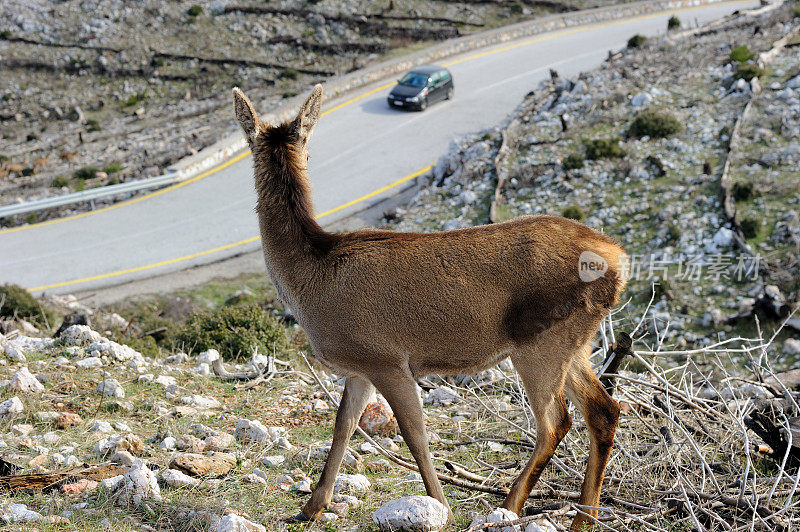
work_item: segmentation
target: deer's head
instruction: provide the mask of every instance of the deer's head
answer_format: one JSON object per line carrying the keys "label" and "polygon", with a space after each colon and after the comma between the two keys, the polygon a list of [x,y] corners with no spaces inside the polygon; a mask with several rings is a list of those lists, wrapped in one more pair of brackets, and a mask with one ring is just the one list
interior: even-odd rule
{"label": "deer's head", "polygon": [[233,95],[235,114],[258,165],[260,161],[269,160],[269,154],[274,153],[276,149],[287,149],[304,168],[308,158],[308,153],[306,147],[308,140],[320,116],[320,110],[322,98],[322,86],[317,84],[295,118],[277,126],[272,126],[261,120],[248,98],[238,87],[233,89]]}

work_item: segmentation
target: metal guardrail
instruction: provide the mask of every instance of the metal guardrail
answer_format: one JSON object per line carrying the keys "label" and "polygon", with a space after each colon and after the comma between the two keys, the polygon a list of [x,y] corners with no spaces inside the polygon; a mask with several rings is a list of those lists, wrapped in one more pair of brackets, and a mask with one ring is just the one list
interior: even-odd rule
{"label": "metal guardrail", "polygon": [[184,179],[178,172],[169,172],[169,173],[151,178],[100,187],[82,191],[18,204],[0,206],[0,218],[10,216],[38,211],[103,198],[112,197],[117,195],[175,184]]}

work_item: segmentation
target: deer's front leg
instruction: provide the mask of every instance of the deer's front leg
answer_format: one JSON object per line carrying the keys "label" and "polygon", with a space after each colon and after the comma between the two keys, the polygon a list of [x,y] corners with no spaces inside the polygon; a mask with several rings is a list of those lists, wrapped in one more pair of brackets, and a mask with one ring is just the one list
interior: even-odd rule
{"label": "deer's front leg", "polygon": [[317,520],[332,498],[335,480],[346,450],[347,444],[355,430],[374,388],[368,380],[360,377],[347,377],[346,383],[336,418],[332,445],[319,481],[313,491],[309,500],[303,508],[298,518],[304,520]]}

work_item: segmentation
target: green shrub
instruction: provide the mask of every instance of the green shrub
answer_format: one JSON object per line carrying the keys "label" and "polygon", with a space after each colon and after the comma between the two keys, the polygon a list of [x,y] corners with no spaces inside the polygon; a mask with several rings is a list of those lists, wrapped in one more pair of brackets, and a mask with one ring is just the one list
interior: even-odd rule
{"label": "green shrub", "polygon": [[563,168],[568,171],[581,168],[584,166],[584,158],[580,154],[574,153],[568,155],[563,159],[562,164]]}
{"label": "green shrub", "polygon": [[796,18],[800,18],[800,5],[796,5],[793,9],[792,12],[794,17]]}
{"label": "green shrub", "polygon": [[92,132],[100,131],[101,129],[100,125],[98,120],[94,119],[90,119],[86,121],[87,131]]}
{"label": "green shrub", "polygon": [[578,206],[567,206],[562,212],[563,217],[579,221],[584,221],[585,217],[583,210]]}
{"label": "green shrub", "polygon": [[0,155],[0,162],[5,162],[9,161],[9,157],[5,155],[1,154]]}
{"label": "green shrub", "polygon": [[141,91],[141,92],[133,94],[127,98],[123,104],[126,107],[131,107],[136,105],[146,98],[146,91]]}
{"label": "green shrub", "polygon": [[628,48],[639,48],[647,41],[646,37],[640,34],[636,34],[629,38],[627,45]]}
{"label": "green shrub", "polygon": [[756,196],[756,191],[753,182],[737,182],[733,184],[732,191],[732,195],[735,201],[746,201],[751,199]]}
{"label": "green shrub", "polygon": [[11,36],[12,38],[12,32],[9,30],[3,30],[1,31],[0,32],[0,38],[5,39],[9,39]]}
{"label": "green shrub", "polygon": [[203,9],[201,6],[197,5],[193,5],[187,10],[187,14],[192,17],[196,17],[202,14],[203,13]]}
{"label": "green shrub", "polygon": [[672,15],[669,19],[667,24],[668,30],[673,30],[677,29],[681,27],[681,23],[680,19],[676,16]]}
{"label": "green shrub", "polygon": [[0,287],[0,301],[2,301],[2,306],[0,306],[0,316],[7,318],[20,318],[42,325],[52,324],[53,320],[53,315],[38,302],[30,293],[20,286],[13,284],[5,284]]}
{"label": "green shrub", "polygon": [[298,78],[299,72],[291,67],[287,67],[278,74],[279,79],[287,79],[294,80]]}
{"label": "green shrub", "polygon": [[53,179],[51,183],[51,187],[56,188],[68,187],[70,184],[70,179],[64,176],[58,176]]}
{"label": "green shrub", "polygon": [[682,130],[682,125],[673,115],[656,111],[652,109],[648,109],[638,113],[632,122],[628,131],[628,135],[634,137],[640,137],[647,136],[651,138],[665,138],[673,135]]}
{"label": "green shrub", "polygon": [[586,154],[586,158],[590,160],[595,160],[607,158],[622,158],[625,154],[624,150],[620,147],[618,140],[610,139],[593,139],[585,141]]}
{"label": "green shrub", "polygon": [[263,354],[284,350],[288,344],[283,326],[274,318],[270,316],[254,303],[240,306],[222,307],[212,312],[198,312],[189,316],[184,327],[177,335],[177,340],[184,344],[185,348],[201,351],[215,348],[226,358],[250,358],[254,346]]}
{"label": "green shrub", "polygon": [[763,77],[765,73],[763,69],[757,65],[753,64],[745,63],[747,64],[739,64],[736,69],[735,76],[738,79],[743,79],[749,82],[754,78],[758,78]]}
{"label": "green shrub", "polygon": [[678,241],[681,235],[681,232],[679,228],[676,224],[673,223],[668,226],[667,234],[669,241],[675,242]]}
{"label": "green shrub", "polygon": [[26,135],[26,141],[31,142],[29,141],[33,141],[40,140],[40,136],[36,133],[30,133]]}
{"label": "green shrub", "polygon": [[22,176],[30,176],[35,174],[35,169],[32,167],[24,167],[22,171]]}
{"label": "green shrub", "polygon": [[77,179],[82,180],[92,179],[96,177],[98,169],[94,167],[84,167],[77,170],[73,173],[73,178]]}
{"label": "green shrub", "polygon": [[756,55],[745,45],[739,45],[741,46],[734,47],[730,53],[729,57],[732,62],[745,63],[753,59]]}
{"label": "green shrub", "polygon": [[103,170],[106,174],[111,174],[116,173],[124,169],[124,168],[121,164],[117,162],[113,162],[106,166]]}
{"label": "green shrub", "polygon": [[752,239],[758,236],[760,229],[760,223],[758,219],[751,217],[746,217],[740,221],[740,226],[744,235],[746,239]]}
{"label": "green shrub", "polygon": [[38,214],[34,212],[28,214],[25,218],[25,223],[30,224],[34,224],[38,222]]}
{"label": "green shrub", "polygon": [[164,66],[165,62],[165,58],[160,56],[158,57],[154,57],[151,62],[152,66],[159,67]]}

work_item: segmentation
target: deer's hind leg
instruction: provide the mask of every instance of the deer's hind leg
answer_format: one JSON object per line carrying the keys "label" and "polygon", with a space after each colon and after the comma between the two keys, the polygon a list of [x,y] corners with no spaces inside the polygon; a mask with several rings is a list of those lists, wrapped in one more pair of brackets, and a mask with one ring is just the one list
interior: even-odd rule
{"label": "deer's hind leg", "polygon": [[524,352],[512,356],[512,361],[523,382],[529,402],[536,418],[536,444],[532,455],[525,467],[513,484],[502,506],[519,515],[533,488],[544,469],[552,457],[558,445],[571,427],[571,420],[564,399],[563,391],[566,374],[569,368],[569,359],[563,355],[563,351],[557,352],[552,348],[539,348],[534,352]]}
{"label": "deer's hind leg", "polygon": [[345,453],[347,445],[374,390],[372,384],[362,377],[352,376],[347,377],[344,390],[337,413],[332,444],[319,481],[314,489],[310,498],[297,518],[301,520],[317,520],[325,508],[331,501],[336,477]]}
{"label": "deer's hind leg", "polygon": [[[574,359],[566,380],[565,388],[568,397],[582,413],[588,427],[590,438],[590,450],[579,502],[582,505],[594,507],[599,505],[601,487],[605,470],[613,445],[615,433],[619,417],[619,405],[606,391],[594,373],[588,360],[589,345],[587,343],[582,354]],[[571,530],[580,531],[584,523],[592,523],[591,517],[578,513],[571,526]],[[596,517],[597,510],[584,510],[589,516]]]}

